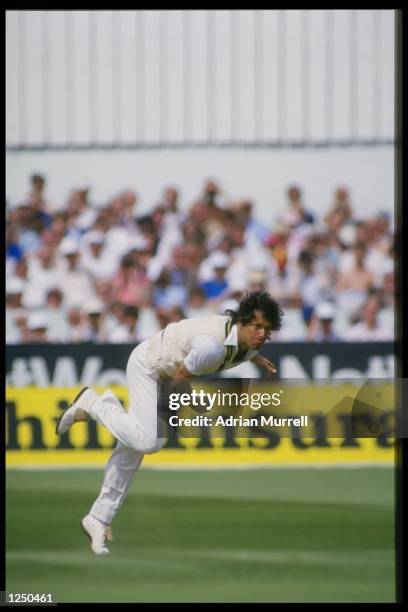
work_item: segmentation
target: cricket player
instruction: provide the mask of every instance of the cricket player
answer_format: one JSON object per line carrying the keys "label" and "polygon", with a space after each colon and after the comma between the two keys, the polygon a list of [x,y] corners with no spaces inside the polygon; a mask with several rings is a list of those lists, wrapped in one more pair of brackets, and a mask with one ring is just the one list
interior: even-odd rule
{"label": "cricket player", "polygon": [[109,554],[106,541],[112,539],[111,523],[126,496],[134,475],[141,465],[144,455],[158,452],[166,442],[166,438],[160,436],[160,421],[157,412],[159,389],[165,381],[190,378],[213,373],[230,368],[249,360],[264,369],[269,374],[274,374],[277,370],[272,362],[257,353],[272,332],[280,329],[283,313],[276,302],[266,293],[258,291],[246,294],[236,311],[227,310],[225,315],[219,315],[186,319],[170,324],[163,330],[136,346],[130,355],[126,370],[129,393],[129,407],[126,411],[117,397],[110,390],[100,395],[85,386],[58,421],[56,430],[59,435],[67,432],[75,422],[93,419],[107,428],[117,438],[117,444],[106,466],[101,490],[89,512],[82,520],[82,526],[91,542],[91,550],[98,555]]}

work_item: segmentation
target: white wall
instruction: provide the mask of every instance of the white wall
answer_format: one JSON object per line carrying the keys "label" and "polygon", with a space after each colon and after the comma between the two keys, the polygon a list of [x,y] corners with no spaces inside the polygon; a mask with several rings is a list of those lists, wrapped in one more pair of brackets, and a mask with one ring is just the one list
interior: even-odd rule
{"label": "white wall", "polygon": [[371,140],[392,140],[394,136],[394,10],[307,10],[54,11],[6,11],[6,97],[7,117],[6,138],[8,146],[63,145],[125,143],[190,142],[277,142]]}
{"label": "white wall", "polygon": [[128,187],[138,191],[141,213],[157,202],[164,186],[174,184],[180,188],[182,207],[187,206],[196,198],[205,178],[210,176],[218,178],[228,195],[235,198],[247,196],[252,197],[257,205],[258,215],[270,224],[285,204],[285,188],[294,181],[303,188],[306,204],[318,213],[326,210],[331,201],[334,188],[341,183],[349,187],[357,213],[362,216],[382,210],[394,212],[394,148],[389,146],[384,147],[305,149],[202,149],[178,150],[160,149],[128,151],[60,152],[8,152],[6,156],[6,196],[11,201],[19,201],[28,190],[28,176],[34,171],[43,172],[48,178],[48,197],[60,205],[64,202],[70,190],[81,181],[90,181],[94,203],[102,203],[118,191]]}

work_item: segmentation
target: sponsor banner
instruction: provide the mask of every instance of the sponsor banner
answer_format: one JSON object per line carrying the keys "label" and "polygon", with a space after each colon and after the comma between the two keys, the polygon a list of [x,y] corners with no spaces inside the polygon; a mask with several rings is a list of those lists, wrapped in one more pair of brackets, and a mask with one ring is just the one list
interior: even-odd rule
{"label": "sponsor banner", "polygon": [[[325,436],[321,429],[315,437],[267,435],[263,437],[246,432],[245,437],[227,426],[221,436],[212,439],[204,429],[201,437],[186,437],[171,430],[166,446],[158,453],[144,457],[144,465],[154,467],[189,467],[256,466],[267,465],[271,466],[324,464],[328,465],[375,464],[394,464],[394,441],[390,432],[382,432],[379,436],[362,438],[356,437],[346,430],[337,432],[336,437]],[[77,424],[66,434],[59,436],[55,433],[56,421],[81,388],[6,388],[6,467],[103,467],[116,442],[110,432],[93,421]],[[128,396],[126,387],[110,387],[122,402],[127,406]],[[99,387],[95,391],[102,392],[107,388]]]}
{"label": "sponsor banner", "polygon": [[[101,386],[126,386],[126,364],[134,345],[77,344],[73,345],[7,345],[6,350],[6,385],[12,387],[20,387],[35,386],[45,388],[50,387]],[[271,343],[263,346],[261,353],[273,361],[278,369],[277,378],[287,379],[298,378],[312,379],[383,378],[393,378],[395,345],[391,342],[353,343]],[[261,376],[261,371],[253,364],[248,362],[222,373],[223,377],[257,378]]]}

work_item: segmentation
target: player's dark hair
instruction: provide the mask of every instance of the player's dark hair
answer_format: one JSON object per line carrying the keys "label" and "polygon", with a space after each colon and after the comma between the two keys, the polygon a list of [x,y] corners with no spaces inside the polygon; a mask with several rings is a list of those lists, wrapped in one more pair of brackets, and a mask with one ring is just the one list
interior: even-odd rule
{"label": "player's dark hair", "polygon": [[255,311],[261,312],[270,325],[273,331],[276,331],[280,329],[282,320],[284,313],[280,308],[278,303],[272,299],[270,295],[265,292],[257,291],[255,292],[247,293],[240,302],[237,310],[228,310],[224,311],[230,316],[234,324],[238,322],[245,324],[247,324],[251,322],[255,315]]}

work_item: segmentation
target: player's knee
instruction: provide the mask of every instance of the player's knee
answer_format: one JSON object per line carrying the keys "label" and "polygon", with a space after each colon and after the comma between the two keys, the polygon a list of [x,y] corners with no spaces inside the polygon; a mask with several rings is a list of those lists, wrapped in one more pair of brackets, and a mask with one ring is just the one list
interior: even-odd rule
{"label": "player's knee", "polygon": [[159,451],[164,445],[166,441],[167,440],[163,438],[159,438],[156,436],[151,436],[153,437],[149,437],[144,440],[144,447],[143,452],[146,454],[153,454]]}

